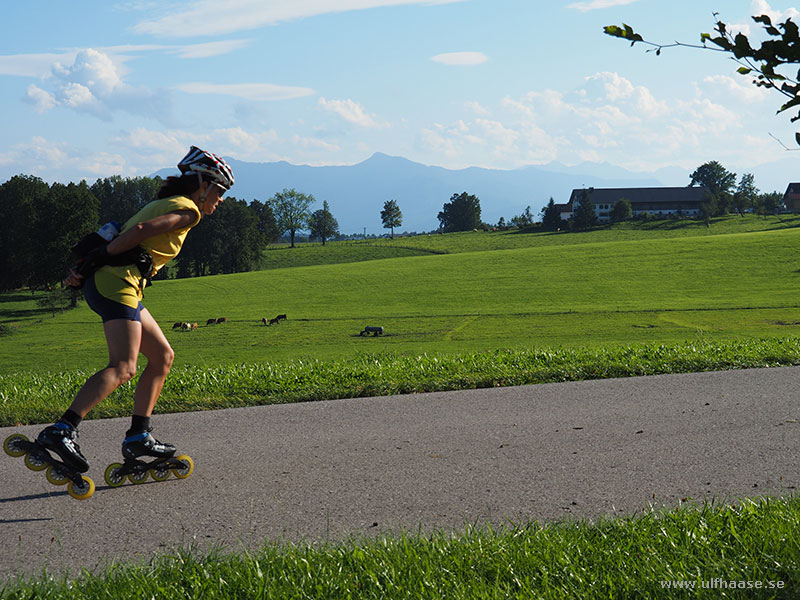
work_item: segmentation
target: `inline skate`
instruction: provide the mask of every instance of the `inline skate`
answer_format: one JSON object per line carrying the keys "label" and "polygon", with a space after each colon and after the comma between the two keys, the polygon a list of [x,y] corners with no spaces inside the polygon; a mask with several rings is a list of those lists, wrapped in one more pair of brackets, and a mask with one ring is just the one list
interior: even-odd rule
{"label": "inline skate", "polygon": [[[119,487],[127,480],[134,484],[141,484],[146,482],[150,474],[155,481],[163,481],[169,478],[170,472],[180,479],[186,478],[193,472],[194,466],[192,459],[186,454],[175,456],[176,449],[174,445],[160,442],[154,438],[149,430],[145,432],[127,437],[124,441],[122,447],[124,463],[113,463],[107,467],[104,478],[107,484],[112,487]],[[143,457],[150,457],[155,459],[149,462],[139,459]]]}
{"label": "inline skate", "polygon": [[[61,422],[48,427],[40,433],[36,441],[32,441],[22,434],[12,434],[4,440],[3,448],[6,454],[13,457],[24,457],[24,465],[32,471],[46,471],[46,478],[49,483],[58,486],[67,484],[67,491],[70,496],[79,500],[89,499],[95,491],[95,485],[92,479],[83,475],[88,469],[88,464],[77,446],[77,431]],[[55,453],[59,458],[54,458],[51,452]]]}

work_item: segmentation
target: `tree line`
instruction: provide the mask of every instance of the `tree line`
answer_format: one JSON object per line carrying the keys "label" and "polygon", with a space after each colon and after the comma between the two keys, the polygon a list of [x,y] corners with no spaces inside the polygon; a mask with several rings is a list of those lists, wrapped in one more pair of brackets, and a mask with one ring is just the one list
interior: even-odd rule
{"label": "tree line", "polygon": [[[70,250],[76,241],[102,224],[112,220],[122,223],[155,198],[163,180],[158,177],[125,178],[118,176],[99,179],[94,183],[49,184],[34,176],[17,175],[0,185],[0,292],[24,288],[44,290],[56,287],[75,260]],[[258,267],[262,252],[268,244],[278,241],[284,232],[290,232],[292,240],[297,229],[310,229],[312,238],[325,241],[338,233],[338,226],[325,201],[321,209],[313,211],[314,196],[285,189],[266,202],[255,200],[249,202],[229,196],[216,210],[213,218],[203,219],[188,237],[179,256],[159,273],[158,278],[196,276],[247,271]]]}

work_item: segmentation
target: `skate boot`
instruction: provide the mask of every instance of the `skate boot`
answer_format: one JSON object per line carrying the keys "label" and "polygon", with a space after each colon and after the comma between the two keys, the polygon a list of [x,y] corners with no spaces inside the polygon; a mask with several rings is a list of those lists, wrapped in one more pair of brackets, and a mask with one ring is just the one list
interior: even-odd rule
{"label": "skate boot", "polygon": [[[39,435],[36,441],[31,441],[23,434],[13,434],[5,440],[3,446],[5,453],[13,457],[24,457],[25,466],[34,471],[46,470],[47,481],[54,485],[68,484],[67,490],[69,495],[77,499],[86,499],[92,496],[95,490],[94,481],[81,474],[88,470],[88,463],[81,453],[77,443],[77,431],[71,426],[61,421],[46,428]],[[59,457],[54,457],[51,452]]]}
{"label": "skate boot", "polygon": [[[156,440],[150,430],[126,437],[122,445],[122,452],[124,459],[124,464],[114,463],[107,468],[105,474],[105,482],[112,487],[118,487],[124,483],[126,477],[131,483],[138,484],[146,482],[149,474],[157,481],[163,481],[169,478],[170,472],[180,479],[188,477],[192,472],[194,467],[192,459],[186,455],[175,456],[176,449],[174,445]],[[143,457],[155,458],[148,462],[139,459]]]}
{"label": "skate boot", "polygon": [[89,464],[81,452],[77,443],[78,433],[76,429],[64,422],[57,422],[41,431],[37,438],[37,443],[56,454],[61,460],[66,465],[76,472],[83,473],[87,472],[89,468]]}

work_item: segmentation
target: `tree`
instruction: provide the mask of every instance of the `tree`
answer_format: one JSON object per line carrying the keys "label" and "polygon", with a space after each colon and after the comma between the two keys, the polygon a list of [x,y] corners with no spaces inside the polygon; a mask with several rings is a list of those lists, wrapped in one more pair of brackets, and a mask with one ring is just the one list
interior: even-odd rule
{"label": "tree", "polygon": [[560,228],[561,224],[561,217],[558,208],[556,207],[554,199],[551,197],[546,207],[542,208],[541,212],[542,216],[542,227],[546,230],[554,231]]}
{"label": "tree", "polygon": [[42,215],[39,209],[44,203],[49,193],[49,186],[42,180],[34,176],[19,175],[13,177],[0,186],[0,290],[11,290],[29,285],[32,277],[31,258],[36,253],[41,240],[36,232]]}
{"label": "tree", "polygon": [[[762,14],[751,18],[757,23],[762,23],[764,31],[772,38],[765,41],[757,48],[753,48],[748,37],[741,33],[734,35],[728,31],[728,26],[723,22],[718,20],[715,27],[716,37],[708,33],[700,33],[701,45],[689,44],[678,42],[670,44],[660,44],[647,41],[626,24],[605,26],[604,31],[608,35],[630,41],[632,46],[638,42],[653,47],[647,51],[655,50],[656,55],[660,55],[663,48],[679,46],[721,52],[732,55],[733,59],[740,65],[736,72],[746,76],[754,75],[753,83],[757,86],[774,90],[786,98],[778,113],[791,109],[798,109],[798,113],[791,118],[792,123],[800,119],[800,85],[800,71],[793,74],[783,68],[800,63],[800,32],[797,25],[790,18],[776,26],[772,24],[770,17]],[[800,145],[800,133],[795,133],[795,140]]]}
{"label": "tree", "polygon": [[591,191],[584,189],[581,194],[572,215],[572,222],[575,229],[580,230],[586,230],[597,224],[597,216],[594,209],[594,205],[591,199]]}
{"label": "tree", "polygon": [[616,201],[612,208],[610,217],[613,222],[621,222],[632,218],[633,214],[631,202],[625,198],[621,198]]}
{"label": "tree", "polygon": [[396,201],[393,199],[385,202],[382,210],[380,214],[382,222],[384,228],[389,228],[391,231],[390,236],[393,240],[393,232],[395,227],[400,227],[402,224],[402,214]]}
{"label": "tree", "polygon": [[707,188],[709,196],[709,202],[713,203],[714,209],[711,216],[722,214],[728,211],[733,199],[732,190],[736,183],[736,174],[726,170],[718,161],[710,161],[697,168],[690,176],[690,186],[698,185]]}
{"label": "tree", "polygon": [[276,222],[280,233],[290,231],[291,247],[295,248],[295,235],[298,230],[307,229],[311,214],[310,209],[315,200],[313,196],[298,192],[294,189],[285,189],[281,192],[277,193],[269,200],[269,204],[275,216]]}
{"label": "tree", "polygon": [[265,243],[264,238],[258,228],[258,217],[256,212],[249,207],[245,201],[230,197],[219,205],[213,216],[204,216],[186,238],[181,251],[176,260],[179,277],[199,276],[226,273],[233,273],[251,270],[257,266]]}
{"label": "tree", "polygon": [[518,227],[522,229],[527,228],[532,226],[534,222],[534,218],[530,206],[527,206],[525,211],[520,215],[513,216],[511,220],[511,225]]}
{"label": "tree", "polygon": [[766,220],[767,215],[774,214],[780,209],[783,204],[783,196],[778,192],[774,192],[770,193],[758,194],[755,201],[754,209],[757,214],[763,215]]}
{"label": "tree", "polygon": [[445,203],[442,210],[437,217],[439,221],[441,231],[446,232],[468,231],[482,227],[480,201],[477,196],[468,194],[464,192],[460,194],[453,194],[449,203]]}
{"label": "tree", "polygon": [[316,211],[310,217],[309,223],[311,235],[311,239],[321,239],[323,247],[325,245],[328,238],[332,237],[338,233],[338,223],[329,210],[328,201],[323,201],[323,208]]}
{"label": "tree", "polygon": [[742,175],[738,186],[733,196],[733,206],[742,217],[745,211],[754,207],[759,191],[754,184],[754,175],[747,173]]}
{"label": "tree", "polygon": [[258,229],[263,238],[262,243],[265,245],[278,241],[282,232],[279,232],[274,213],[269,203],[263,203],[257,200],[253,200],[250,205],[251,210],[255,213],[258,221]]}
{"label": "tree", "polygon": [[146,177],[126,178],[116,175],[115,176],[99,179],[91,186],[91,191],[99,201],[99,219],[101,224],[114,220],[122,223],[154,199],[163,181],[160,177],[152,178]]}

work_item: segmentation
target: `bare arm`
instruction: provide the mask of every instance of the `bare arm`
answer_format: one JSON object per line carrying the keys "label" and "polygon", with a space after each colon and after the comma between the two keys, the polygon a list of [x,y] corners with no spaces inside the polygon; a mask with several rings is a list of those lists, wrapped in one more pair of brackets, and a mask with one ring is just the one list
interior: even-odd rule
{"label": "bare arm", "polygon": [[109,255],[115,255],[123,253],[135,247],[148,238],[174,230],[187,228],[195,223],[197,219],[197,214],[189,210],[182,210],[173,212],[139,223],[123,233],[109,243],[106,249]]}
{"label": "bare arm", "polygon": [[[121,254],[135,247],[148,238],[167,232],[192,226],[197,221],[197,214],[189,210],[179,210],[140,223],[123,233],[109,243],[106,247],[106,252],[111,256]],[[68,286],[77,288],[81,287],[84,276],[72,269],[64,282]]]}

